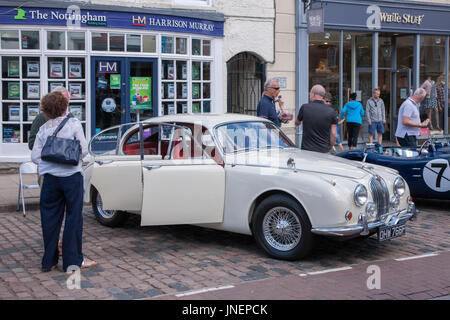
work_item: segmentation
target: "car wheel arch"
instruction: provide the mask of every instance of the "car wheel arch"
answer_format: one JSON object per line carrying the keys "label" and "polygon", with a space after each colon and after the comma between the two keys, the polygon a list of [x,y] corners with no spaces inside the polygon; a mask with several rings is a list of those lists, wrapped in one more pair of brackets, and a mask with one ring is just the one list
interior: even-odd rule
{"label": "car wheel arch", "polygon": [[256,209],[261,202],[266,199],[272,196],[277,195],[283,195],[288,197],[295,201],[304,211],[308,217],[309,218],[311,224],[311,220],[308,213],[305,209],[300,200],[288,192],[284,190],[281,190],[277,189],[275,190],[268,190],[264,192],[254,199],[249,209],[248,220],[249,227],[253,234],[252,225],[252,220]]}

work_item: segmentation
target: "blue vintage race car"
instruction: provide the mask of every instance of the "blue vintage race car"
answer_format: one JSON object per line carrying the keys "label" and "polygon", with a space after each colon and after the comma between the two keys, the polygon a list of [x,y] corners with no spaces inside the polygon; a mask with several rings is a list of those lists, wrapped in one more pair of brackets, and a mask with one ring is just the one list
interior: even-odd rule
{"label": "blue vintage race car", "polygon": [[390,147],[383,147],[378,144],[369,146],[364,149],[352,150],[339,153],[335,155],[345,158],[389,167],[399,171],[400,175],[405,179],[409,186],[411,195],[416,198],[425,198],[450,200],[450,136],[434,136],[427,139],[419,148],[398,147],[394,146]]}

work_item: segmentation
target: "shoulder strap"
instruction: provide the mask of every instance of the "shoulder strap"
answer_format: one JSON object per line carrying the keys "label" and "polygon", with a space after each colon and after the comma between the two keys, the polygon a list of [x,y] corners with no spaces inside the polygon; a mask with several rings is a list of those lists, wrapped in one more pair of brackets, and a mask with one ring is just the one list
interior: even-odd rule
{"label": "shoulder strap", "polygon": [[56,136],[58,133],[63,127],[67,122],[69,119],[69,117],[66,117],[59,125],[55,130],[53,134],[53,136]]}

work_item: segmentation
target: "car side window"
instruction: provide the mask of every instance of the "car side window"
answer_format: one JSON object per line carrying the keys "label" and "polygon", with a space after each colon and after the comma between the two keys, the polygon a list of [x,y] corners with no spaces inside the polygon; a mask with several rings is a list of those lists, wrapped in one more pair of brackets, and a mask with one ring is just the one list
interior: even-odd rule
{"label": "car side window", "polygon": [[191,129],[183,127],[185,128],[175,127],[172,138],[172,147],[170,157],[170,159],[190,159],[197,158],[202,156],[201,147],[193,140]]}
{"label": "car side window", "polygon": [[[160,155],[159,140],[159,135],[160,129],[158,125],[144,125],[142,132],[143,140],[143,155]],[[140,155],[140,137],[139,128],[135,128],[132,133],[129,134],[125,141],[123,145],[123,153],[127,155]]]}

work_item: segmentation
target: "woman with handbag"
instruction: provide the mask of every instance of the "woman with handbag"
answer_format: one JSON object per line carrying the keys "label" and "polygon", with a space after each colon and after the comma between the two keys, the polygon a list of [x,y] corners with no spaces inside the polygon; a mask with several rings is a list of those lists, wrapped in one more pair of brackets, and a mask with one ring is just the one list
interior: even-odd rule
{"label": "woman with handbag", "polygon": [[43,97],[41,101],[41,110],[49,119],[38,131],[31,155],[31,160],[39,166],[39,174],[45,177],[41,188],[40,203],[41,220],[44,244],[44,255],[42,261],[42,271],[46,272],[55,269],[58,263],[58,241],[65,210],[66,214],[62,245],[62,256],[64,273],[71,266],[83,268],[97,265],[95,261],[85,262],[82,251],[82,234],[83,220],[82,216],[83,202],[83,190],[82,159],[87,153],[87,142],[84,136],[82,125],[77,118],[67,118],[68,99],[60,92],[51,92]]}

